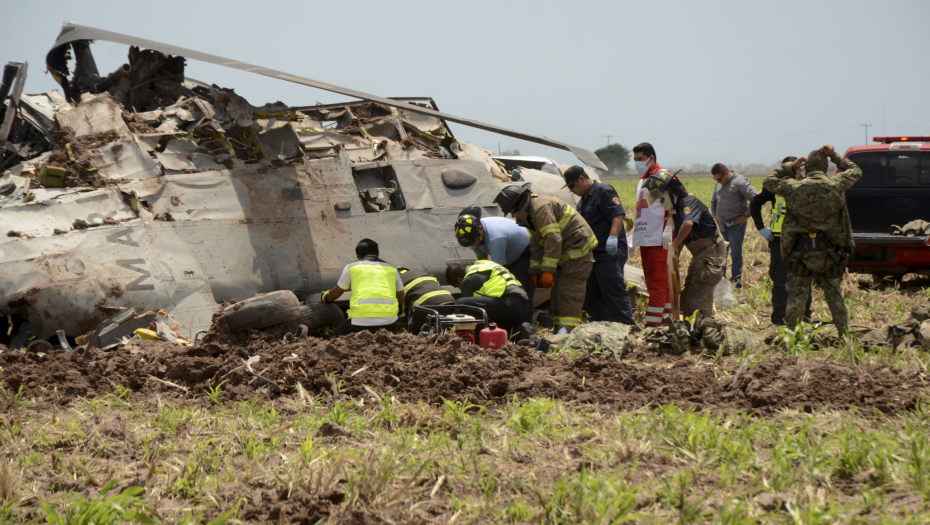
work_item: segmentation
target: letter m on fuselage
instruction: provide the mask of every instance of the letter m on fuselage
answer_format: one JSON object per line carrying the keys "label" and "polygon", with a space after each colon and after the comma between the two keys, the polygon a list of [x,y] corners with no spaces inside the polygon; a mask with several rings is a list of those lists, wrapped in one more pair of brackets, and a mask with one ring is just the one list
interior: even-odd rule
{"label": "letter m on fuselage", "polygon": [[140,274],[140,276],[126,285],[125,290],[128,291],[154,291],[155,287],[151,284],[140,284],[150,277],[150,272],[142,268],[135,266],[145,264],[145,259],[130,259],[128,260],[116,260],[115,263],[122,267]]}

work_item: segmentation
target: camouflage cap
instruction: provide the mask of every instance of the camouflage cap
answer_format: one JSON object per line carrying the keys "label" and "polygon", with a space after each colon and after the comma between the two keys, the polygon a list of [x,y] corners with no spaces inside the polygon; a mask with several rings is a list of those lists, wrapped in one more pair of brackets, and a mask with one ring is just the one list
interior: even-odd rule
{"label": "camouflage cap", "polygon": [[826,172],[828,164],[826,155],[822,150],[818,149],[813,151],[808,155],[806,165],[806,173],[819,172]]}

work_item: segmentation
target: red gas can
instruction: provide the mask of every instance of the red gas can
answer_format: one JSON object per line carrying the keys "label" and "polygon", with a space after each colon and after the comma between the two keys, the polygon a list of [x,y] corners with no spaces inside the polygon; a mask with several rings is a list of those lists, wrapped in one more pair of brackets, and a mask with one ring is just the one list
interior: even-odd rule
{"label": "red gas can", "polygon": [[480,331],[479,338],[481,347],[490,349],[501,348],[508,343],[508,332],[503,329],[497,328],[496,324],[490,323],[488,327]]}

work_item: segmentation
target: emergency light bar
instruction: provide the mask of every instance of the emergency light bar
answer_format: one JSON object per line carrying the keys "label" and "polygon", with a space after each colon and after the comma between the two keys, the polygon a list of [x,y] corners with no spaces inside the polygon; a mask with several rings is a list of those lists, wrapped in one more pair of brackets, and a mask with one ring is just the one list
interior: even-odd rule
{"label": "emergency light bar", "polygon": [[894,137],[873,137],[873,142],[876,142],[884,144],[889,144],[897,142],[930,142],[930,136],[906,136],[904,137],[896,136]]}

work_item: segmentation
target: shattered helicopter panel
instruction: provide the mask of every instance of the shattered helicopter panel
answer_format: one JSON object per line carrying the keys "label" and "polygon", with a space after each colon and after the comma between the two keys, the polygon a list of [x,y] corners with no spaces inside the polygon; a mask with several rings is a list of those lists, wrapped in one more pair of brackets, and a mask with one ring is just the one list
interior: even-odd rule
{"label": "shattered helicopter panel", "polygon": [[[478,204],[487,216],[501,214],[492,199],[512,177],[486,150],[454,138],[432,98],[384,99],[377,97],[348,103],[292,107],[279,102],[256,108],[232,90],[183,77],[184,58],[131,46],[128,62],[106,77],[99,76],[88,41],[60,42],[47,65],[66,92],[6,97],[11,130],[3,150],[0,189],[0,314],[12,315],[17,329],[44,340],[60,329],[73,337],[87,332],[116,312],[166,309],[188,332],[206,328],[219,303],[278,290],[317,292],[331,286],[354,256],[355,243],[364,236],[378,240],[384,260],[442,277],[447,263],[472,261],[474,254],[456,243],[451,226],[462,207]],[[534,176],[534,192],[574,202],[561,177],[540,172]],[[24,68],[10,68],[16,74],[21,89]],[[73,75],[67,65],[68,57],[75,61]]]}

